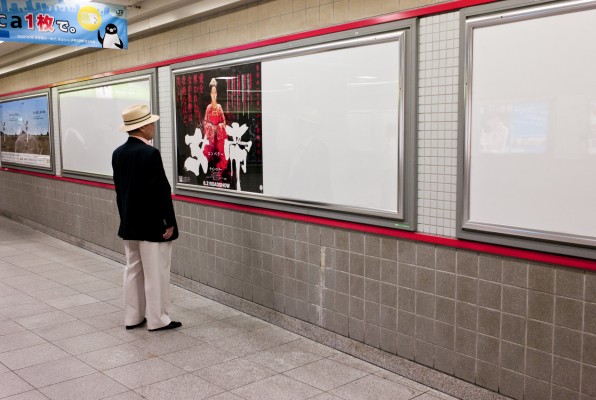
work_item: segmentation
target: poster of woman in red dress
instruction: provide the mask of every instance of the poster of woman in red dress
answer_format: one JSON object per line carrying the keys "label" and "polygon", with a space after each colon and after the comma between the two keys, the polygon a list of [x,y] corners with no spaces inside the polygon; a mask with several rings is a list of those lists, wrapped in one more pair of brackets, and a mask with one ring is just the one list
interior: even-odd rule
{"label": "poster of woman in red dress", "polygon": [[261,86],[260,63],[254,63],[193,72],[175,74],[177,165],[178,183],[213,188],[259,193],[263,192],[262,162],[261,99]]}
{"label": "poster of woman in red dress", "polygon": [[224,143],[227,138],[226,127],[226,119],[221,105],[217,103],[217,82],[216,78],[212,78],[210,82],[210,95],[211,101],[205,111],[203,126],[204,129],[203,134],[208,143],[204,148],[204,152],[209,160],[217,161],[212,169],[212,177],[214,181],[220,181],[219,176],[226,170],[228,163],[227,157],[221,157],[225,154]]}

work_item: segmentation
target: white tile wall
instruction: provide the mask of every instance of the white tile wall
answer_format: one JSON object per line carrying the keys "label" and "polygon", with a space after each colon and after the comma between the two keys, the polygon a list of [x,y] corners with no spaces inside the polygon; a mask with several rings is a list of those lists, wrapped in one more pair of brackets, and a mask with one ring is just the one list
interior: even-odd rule
{"label": "white tile wall", "polygon": [[159,113],[160,117],[159,126],[160,141],[159,145],[165,172],[170,184],[173,190],[175,180],[174,175],[175,168],[174,167],[175,158],[173,146],[173,134],[172,111],[171,106],[172,102],[171,97],[171,70],[169,66],[159,67],[157,77],[159,90],[158,95]]}
{"label": "white tile wall", "polygon": [[419,74],[418,179],[418,232],[455,237],[457,161],[458,64],[459,48],[459,12],[422,18],[420,22]]}

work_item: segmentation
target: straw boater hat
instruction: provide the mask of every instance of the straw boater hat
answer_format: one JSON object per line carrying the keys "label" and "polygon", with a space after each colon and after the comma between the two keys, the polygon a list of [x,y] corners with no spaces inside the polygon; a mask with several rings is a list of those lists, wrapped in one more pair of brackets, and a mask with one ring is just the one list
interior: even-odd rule
{"label": "straw boater hat", "polygon": [[128,132],[137,129],[141,127],[159,120],[160,116],[151,114],[149,106],[141,104],[131,106],[123,111],[122,116],[124,124],[120,126],[120,131]]}

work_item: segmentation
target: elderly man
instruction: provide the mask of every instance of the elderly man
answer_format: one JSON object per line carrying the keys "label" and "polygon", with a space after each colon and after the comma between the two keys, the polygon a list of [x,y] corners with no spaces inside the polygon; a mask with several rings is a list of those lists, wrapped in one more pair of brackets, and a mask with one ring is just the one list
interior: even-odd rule
{"label": "elderly man", "polygon": [[169,302],[169,285],[171,261],[172,243],[179,235],[171,195],[171,188],[166,177],[160,152],[150,144],[154,136],[155,122],[159,119],[159,115],[151,115],[148,105],[133,105],[122,112],[124,124],[119,128],[129,134],[127,141],[113,152],[112,160],[113,174],[120,217],[119,236],[125,241],[126,265],[124,276],[125,323],[126,329],[133,329],[146,324],[150,331],[179,328],[182,324],[171,320],[168,312]]}

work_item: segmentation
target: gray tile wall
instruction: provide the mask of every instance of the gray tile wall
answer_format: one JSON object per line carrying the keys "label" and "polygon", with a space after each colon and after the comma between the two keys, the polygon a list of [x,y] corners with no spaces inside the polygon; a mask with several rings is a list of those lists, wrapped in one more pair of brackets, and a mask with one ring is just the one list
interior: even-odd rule
{"label": "gray tile wall", "polygon": [[[409,241],[188,203],[177,202],[175,206],[181,231],[180,239],[175,242],[172,271],[177,274],[345,336],[517,399],[593,399],[596,395],[596,273],[499,257]],[[4,171],[0,171],[0,213],[17,218],[48,232],[102,252],[118,255],[123,253],[123,243],[115,235],[118,222],[114,191]]]}
{"label": "gray tile wall", "polygon": [[113,234],[117,231],[119,220],[115,203],[115,192],[111,190],[22,174],[6,172],[0,172],[0,212],[15,215],[50,229],[96,246],[120,253],[124,253],[124,247],[121,241]]}

